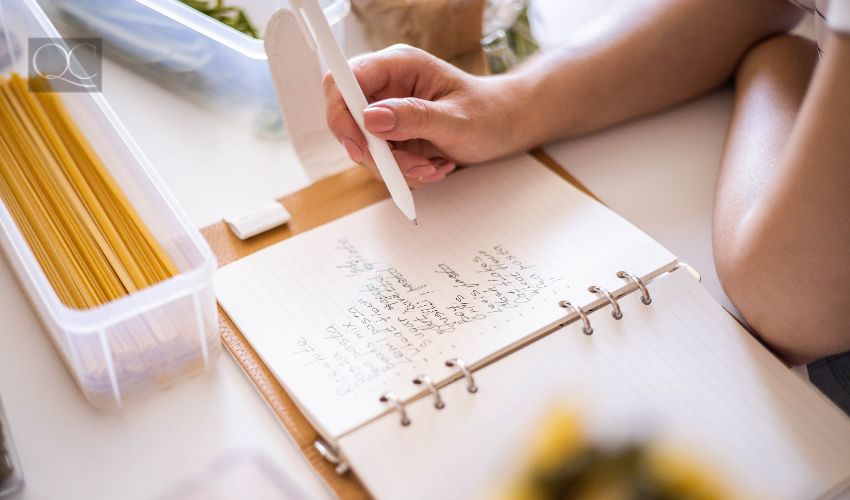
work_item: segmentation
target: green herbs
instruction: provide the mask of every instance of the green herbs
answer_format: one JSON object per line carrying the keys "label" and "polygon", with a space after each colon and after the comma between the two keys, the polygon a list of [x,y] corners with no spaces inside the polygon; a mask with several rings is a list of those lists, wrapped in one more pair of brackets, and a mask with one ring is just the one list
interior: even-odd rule
{"label": "green herbs", "polygon": [[531,447],[528,464],[520,470],[516,482],[501,496],[506,500],[614,499],[621,500],[719,500],[735,497],[717,477],[712,468],[683,450],[648,441],[615,441],[595,442],[585,429],[578,415],[566,409],[559,409],[543,423]]}
{"label": "green herbs", "polygon": [[251,23],[247,17],[243,9],[231,6],[225,6],[222,0],[179,0],[184,4],[195,9],[232,28],[254,38],[260,38],[256,29]]}
{"label": "green herbs", "polygon": [[0,421],[0,490],[6,482],[11,479],[15,471],[9,450],[6,447],[6,439],[4,433],[2,418]]}
{"label": "green herbs", "polygon": [[591,447],[569,460],[560,463],[548,470],[538,472],[534,478],[536,489],[542,498],[550,499],[573,498],[592,498],[596,495],[603,497],[624,499],[671,500],[677,498],[658,486],[646,455],[646,450],[636,445],[627,445],[619,448],[607,449]]}

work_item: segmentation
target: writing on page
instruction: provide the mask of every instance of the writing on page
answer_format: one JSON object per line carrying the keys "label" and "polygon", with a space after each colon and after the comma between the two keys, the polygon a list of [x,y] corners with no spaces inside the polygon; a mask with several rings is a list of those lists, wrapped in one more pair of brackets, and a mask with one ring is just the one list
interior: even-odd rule
{"label": "writing on page", "polygon": [[[521,259],[501,244],[495,244],[470,254],[462,269],[455,263],[441,262],[432,267],[430,280],[418,280],[407,275],[400,269],[383,264],[364,253],[349,238],[339,238],[332,253],[336,258],[336,269],[341,271],[344,279],[354,282],[361,295],[347,306],[345,317],[325,323],[320,334],[309,338],[303,335],[293,338],[293,355],[303,367],[332,382],[334,395],[344,396],[387,374],[398,376],[416,376],[411,370],[426,368],[432,358],[439,357],[434,348],[445,351],[447,345],[435,345],[435,336],[445,337],[451,349],[451,336],[464,325],[481,322],[493,315],[501,315],[529,305],[543,297],[551,304],[553,293],[542,294],[556,284],[563,283],[563,278],[545,275],[536,264]],[[486,335],[488,328],[482,328],[479,335]]]}

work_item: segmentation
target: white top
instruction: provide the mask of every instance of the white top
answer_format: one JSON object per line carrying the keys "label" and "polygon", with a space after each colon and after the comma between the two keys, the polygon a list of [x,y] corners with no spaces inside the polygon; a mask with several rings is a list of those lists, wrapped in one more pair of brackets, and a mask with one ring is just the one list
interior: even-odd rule
{"label": "white top", "polygon": [[843,33],[850,33],[850,0],[789,0],[793,3],[815,16],[816,33],[818,43],[822,48],[826,35],[827,29]]}
{"label": "white top", "polygon": [[835,0],[829,5],[827,17],[827,24],[832,30],[843,34],[850,34],[850,0]]}

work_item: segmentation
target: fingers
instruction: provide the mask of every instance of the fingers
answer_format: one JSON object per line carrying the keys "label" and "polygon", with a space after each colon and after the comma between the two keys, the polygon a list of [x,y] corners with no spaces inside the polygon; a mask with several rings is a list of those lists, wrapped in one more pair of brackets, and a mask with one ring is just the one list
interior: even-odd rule
{"label": "fingers", "polygon": [[431,160],[436,166],[436,171],[429,176],[418,180],[422,183],[427,184],[438,182],[444,180],[447,175],[448,175],[456,169],[456,165],[454,162],[441,158]]}
{"label": "fingers", "polygon": [[415,188],[444,180],[447,175],[456,169],[456,163],[442,158],[426,158],[407,151],[394,151],[394,155],[410,187]]}
{"label": "fingers", "polygon": [[449,136],[457,131],[458,118],[445,103],[432,101],[411,97],[386,99],[372,104],[364,110],[364,123],[366,130],[385,140],[400,141],[405,141],[413,139],[423,139],[431,141],[439,141],[443,137]]}
{"label": "fingers", "polygon": [[440,136],[453,133],[453,127],[458,121],[450,103],[442,101],[456,91],[462,80],[458,69],[422,50],[403,45],[396,45],[379,52],[353,59],[352,64],[356,76],[366,95],[377,101],[364,110],[365,129],[386,140],[401,141],[420,138],[430,140]]}
{"label": "fingers", "polygon": [[[389,92],[393,97],[413,95],[415,89],[418,97],[429,98],[434,86],[426,84],[434,79],[441,80],[447,72],[455,68],[423,50],[402,44],[397,44],[382,50],[352,58],[350,64],[361,88],[366,96],[381,99],[383,94]],[[426,92],[422,95],[418,95],[419,92]]]}
{"label": "fingers", "polygon": [[409,141],[397,142],[390,141],[391,149],[400,149],[405,150],[425,158],[433,159],[445,157],[444,153],[429,142],[424,140],[413,140]]}
{"label": "fingers", "polygon": [[326,102],[326,121],[331,132],[346,150],[350,158],[356,163],[363,163],[366,159],[366,143],[365,138],[354,120],[332,78],[329,73],[324,76],[323,84]]}
{"label": "fingers", "polygon": [[406,150],[393,150],[393,155],[401,171],[408,183],[415,182],[421,183],[424,179],[428,178],[437,172],[437,167],[430,162],[428,158],[419,155]]}
{"label": "fingers", "polygon": [[[405,46],[394,46],[378,52],[356,58],[350,62],[363,91],[370,99],[390,97],[368,107],[364,112],[365,128],[379,137],[391,141],[404,142],[395,154],[403,173],[418,184],[443,179],[455,166],[442,163],[438,165],[430,160],[444,156],[426,140],[410,140],[418,138],[427,139],[455,133],[458,121],[449,110],[451,105],[433,101],[450,87],[446,82],[452,78],[450,66],[421,50]],[[323,83],[326,101],[326,119],[332,133],[345,149],[352,161],[365,165],[377,171],[368,149],[366,140],[347,107],[331,75],[326,73]]]}
{"label": "fingers", "polygon": [[[440,157],[433,157],[429,158],[408,150],[401,149],[397,149],[393,151],[394,157],[409,186],[415,188],[428,184],[441,181],[457,167],[455,163]],[[371,157],[367,155],[367,162],[363,162],[377,178],[381,180],[381,176]]]}

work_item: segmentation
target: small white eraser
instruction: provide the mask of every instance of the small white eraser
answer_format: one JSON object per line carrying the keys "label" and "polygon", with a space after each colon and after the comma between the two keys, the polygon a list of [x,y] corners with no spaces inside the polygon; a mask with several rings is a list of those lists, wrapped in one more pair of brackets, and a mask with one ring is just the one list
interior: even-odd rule
{"label": "small white eraser", "polygon": [[238,238],[244,240],[287,223],[291,220],[291,215],[279,202],[271,201],[231,217],[226,217],[224,221]]}

